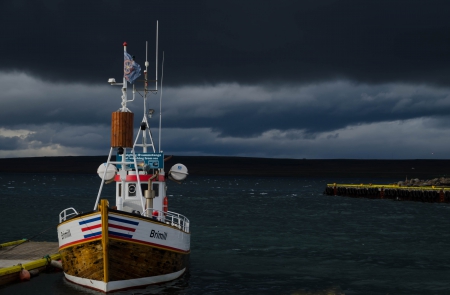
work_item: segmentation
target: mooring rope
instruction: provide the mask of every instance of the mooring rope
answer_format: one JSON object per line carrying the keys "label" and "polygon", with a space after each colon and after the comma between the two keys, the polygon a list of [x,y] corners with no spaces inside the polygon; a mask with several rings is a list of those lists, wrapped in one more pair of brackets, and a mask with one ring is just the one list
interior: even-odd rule
{"label": "mooring rope", "polygon": [[2,253],[10,251],[15,248],[25,243],[30,241],[41,234],[49,230],[50,229],[54,228],[54,226],[52,226],[48,228],[33,236],[29,239],[24,239],[25,241],[19,244],[15,245],[10,248],[5,250],[6,251],[2,251],[4,252]]}

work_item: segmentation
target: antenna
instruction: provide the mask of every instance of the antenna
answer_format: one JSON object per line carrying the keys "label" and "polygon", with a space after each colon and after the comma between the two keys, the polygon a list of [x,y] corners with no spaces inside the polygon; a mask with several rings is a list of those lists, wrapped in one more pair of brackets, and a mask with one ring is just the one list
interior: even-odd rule
{"label": "antenna", "polygon": [[[145,63],[144,80],[144,99],[144,120],[147,128],[149,128],[148,123],[146,116],[146,112],[147,108],[146,103],[148,91],[148,79],[147,75],[148,71],[147,72],[149,63],[147,58],[148,56],[148,41],[146,41],[146,59]],[[144,129],[142,136],[142,138],[143,152],[146,153],[147,152],[146,133]],[[151,142],[152,140],[150,136]]]}
{"label": "antenna", "polygon": [[157,82],[158,78],[157,80],[158,74],[158,21],[157,19],[156,34],[156,71],[155,82],[156,92],[157,90]]}
{"label": "antenna", "polygon": [[162,111],[162,96],[163,90],[162,92],[163,76],[164,58],[164,50],[163,52],[162,66],[161,77],[161,83],[160,100],[160,112],[159,129],[159,137],[158,141],[159,145],[159,152],[161,152],[161,131]]}

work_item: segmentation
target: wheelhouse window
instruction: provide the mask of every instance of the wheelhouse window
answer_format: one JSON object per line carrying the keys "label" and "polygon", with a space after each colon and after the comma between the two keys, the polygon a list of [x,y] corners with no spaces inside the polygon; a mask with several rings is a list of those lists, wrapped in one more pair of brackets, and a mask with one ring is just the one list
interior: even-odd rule
{"label": "wheelhouse window", "polygon": [[155,192],[155,197],[158,197],[159,195],[159,183],[153,183],[153,188],[152,188]]}

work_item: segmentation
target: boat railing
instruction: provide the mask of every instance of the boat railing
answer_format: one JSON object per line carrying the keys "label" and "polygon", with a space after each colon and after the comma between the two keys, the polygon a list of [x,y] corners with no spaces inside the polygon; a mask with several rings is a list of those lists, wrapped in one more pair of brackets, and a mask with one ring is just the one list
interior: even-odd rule
{"label": "boat railing", "polygon": [[181,230],[185,232],[189,233],[189,229],[190,223],[188,218],[178,213],[170,211],[166,212],[150,208],[149,208],[141,215],[148,216],[153,216],[154,219],[165,223],[172,226],[176,227]]}
{"label": "boat railing", "polygon": [[71,208],[64,209],[59,215],[59,221],[60,223],[75,216],[79,214],[73,207],[69,207]]}

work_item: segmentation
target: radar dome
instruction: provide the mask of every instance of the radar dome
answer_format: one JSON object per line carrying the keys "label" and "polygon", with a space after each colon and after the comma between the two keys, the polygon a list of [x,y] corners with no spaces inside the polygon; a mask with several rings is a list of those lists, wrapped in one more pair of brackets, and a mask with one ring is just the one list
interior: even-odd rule
{"label": "radar dome", "polygon": [[186,166],[182,164],[174,164],[176,165],[172,166],[169,172],[169,175],[175,180],[180,181],[184,180],[187,176],[188,175],[188,171]]}
{"label": "radar dome", "polygon": [[105,180],[107,181],[112,180],[115,176],[118,170],[117,169],[115,165],[111,164],[107,165],[107,163],[104,163],[100,165],[97,170],[97,173],[101,179],[102,179],[106,169]]}

